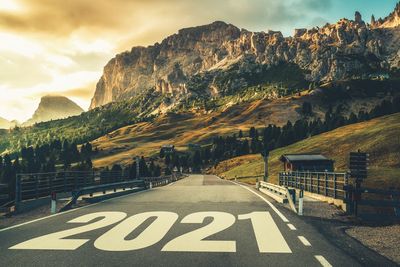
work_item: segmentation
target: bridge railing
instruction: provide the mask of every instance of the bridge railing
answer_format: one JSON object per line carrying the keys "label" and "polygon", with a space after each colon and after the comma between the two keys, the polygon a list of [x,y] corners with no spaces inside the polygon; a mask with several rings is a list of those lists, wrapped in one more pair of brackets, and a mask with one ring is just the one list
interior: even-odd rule
{"label": "bridge railing", "polygon": [[304,172],[294,171],[292,172],[283,172],[279,173],[279,185],[287,187],[291,187],[304,190],[305,191],[334,198],[335,199],[346,199],[346,187],[348,184],[349,175],[345,172]]}
{"label": "bridge railing", "polygon": [[[85,187],[105,185],[114,183],[128,182],[134,180],[130,178],[129,173],[121,171],[59,171],[61,172],[37,173],[27,173],[17,174],[16,181],[16,191],[15,202],[18,203],[24,200],[36,199],[49,196],[53,193],[68,193]],[[148,186],[150,182],[153,182],[153,186],[161,185],[168,181],[176,180],[181,177],[177,174],[169,176],[153,177],[139,177]]]}

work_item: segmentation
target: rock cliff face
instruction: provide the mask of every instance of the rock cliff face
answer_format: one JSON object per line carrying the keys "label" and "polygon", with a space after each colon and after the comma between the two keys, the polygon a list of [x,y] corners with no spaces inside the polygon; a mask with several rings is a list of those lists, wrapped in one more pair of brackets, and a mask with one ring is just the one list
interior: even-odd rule
{"label": "rock cliff face", "polygon": [[356,11],[354,20],[342,19],[335,24],[328,24],[321,28],[303,29],[296,29],[292,37],[284,37],[281,32],[272,31],[266,32],[251,32],[219,21],[204,26],[182,29],[178,33],[168,37],[161,42],[148,47],[135,47],[129,52],[125,52],[116,56],[105,66],[103,74],[96,87],[95,93],[91,103],[91,109],[113,101],[117,101],[133,96],[141,91],[153,89],[165,94],[184,95],[192,93],[193,76],[206,73],[208,78],[208,95],[218,95],[219,87],[212,81],[216,74],[226,71],[234,66],[244,71],[249,70],[257,72],[259,67],[268,68],[276,65],[289,63],[296,65],[306,73],[305,79],[311,82],[315,82],[359,78],[378,72],[387,72],[400,68],[400,3],[393,12],[387,18],[376,20],[372,19],[370,25],[364,22],[360,13]]}
{"label": "rock cliff face", "polygon": [[23,126],[27,126],[31,125],[35,123],[53,120],[60,119],[81,114],[84,110],[75,103],[69,99],[65,97],[61,96],[45,96],[42,97],[38,107],[33,115],[31,119],[24,123]]}

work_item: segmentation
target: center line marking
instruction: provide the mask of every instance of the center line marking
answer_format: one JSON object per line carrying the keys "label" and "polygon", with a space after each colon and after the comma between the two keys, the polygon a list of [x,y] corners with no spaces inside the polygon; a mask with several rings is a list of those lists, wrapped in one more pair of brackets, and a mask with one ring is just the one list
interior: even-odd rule
{"label": "center line marking", "polygon": [[297,230],[295,226],[292,224],[287,224],[288,227],[292,230]]}
{"label": "center line marking", "polygon": [[298,239],[306,246],[311,246],[311,243],[303,236],[298,236]]}
{"label": "center line marking", "polygon": [[332,267],[332,265],[321,255],[315,255],[314,257],[318,260],[323,267]]}

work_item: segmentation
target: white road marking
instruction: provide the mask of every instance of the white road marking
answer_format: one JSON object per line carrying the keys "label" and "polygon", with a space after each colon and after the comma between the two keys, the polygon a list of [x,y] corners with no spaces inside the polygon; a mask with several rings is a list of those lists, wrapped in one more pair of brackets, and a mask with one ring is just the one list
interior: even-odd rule
{"label": "white road marking", "polygon": [[146,189],[148,190],[145,190],[129,194],[113,198],[108,199],[82,207],[76,208],[62,212],[50,215],[40,218],[36,219],[26,222],[8,227],[6,228],[0,229],[0,233],[1,232],[12,229],[22,226],[32,223],[36,222],[53,217],[65,214],[82,209],[86,208],[102,203],[112,200],[113,200],[130,196],[145,192],[150,190]]}
{"label": "white road marking", "polygon": [[173,182],[169,184],[166,186],[170,186],[174,184],[176,182]]}
{"label": "white road marking", "polygon": [[238,219],[241,220],[250,219],[252,223],[254,232],[260,253],[292,253],[292,252],[279,229],[271,216],[270,212],[251,212],[253,213],[238,215]]}
{"label": "white road marking", "polygon": [[311,246],[311,243],[303,236],[298,236],[298,239],[306,246]]}
{"label": "white road marking", "polygon": [[203,240],[209,237],[232,226],[235,223],[236,219],[232,214],[224,212],[213,212],[209,211],[207,212],[197,212],[188,215],[182,219],[181,223],[203,223],[206,217],[213,217],[213,221],[210,223],[202,227],[177,237],[166,244],[161,251],[168,251],[203,252],[236,252],[236,240]]}
{"label": "white road marking", "polygon": [[314,257],[318,260],[323,267],[332,267],[332,265],[321,255],[315,255]]}
{"label": "white road marking", "polygon": [[297,230],[295,226],[292,224],[287,224],[288,227],[292,230]]}
{"label": "white road marking", "polygon": [[231,181],[229,182],[231,182],[239,186],[240,186],[245,189],[258,196],[259,197],[270,206],[279,217],[285,222],[289,222],[289,220],[274,206],[271,202],[266,199],[261,195],[255,192],[248,188],[247,187],[235,182]]}
{"label": "white road marking", "polygon": [[[131,251],[145,248],[153,245],[160,241],[167,233],[176,221],[179,215],[173,212],[155,211],[138,214],[136,214],[126,219],[95,240],[94,245],[97,249],[108,251]],[[127,236],[147,220],[153,217],[157,218],[148,226],[139,235],[132,239],[126,240]]]}
{"label": "white road marking", "polygon": [[[47,250],[74,250],[78,248],[90,240],[88,239],[68,239],[65,237],[73,236],[82,233],[105,227],[111,225],[124,219],[128,215],[123,212],[98,212],[84,215],[69,221],[68,223],[90,223],[88,224],[69,229],[37,237],[10,247],[9,249],[23,249],[32,250],[36,249]],[[91,223],[90,222],[97,218],[100,218],[103,217],[102,219]]]}

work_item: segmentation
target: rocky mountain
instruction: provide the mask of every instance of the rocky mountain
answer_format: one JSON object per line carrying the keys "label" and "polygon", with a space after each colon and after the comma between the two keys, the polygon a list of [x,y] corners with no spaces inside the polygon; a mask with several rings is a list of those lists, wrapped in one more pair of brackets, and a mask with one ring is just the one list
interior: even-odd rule
{"label": "rocky mountain", "polygon": [[38,107],[34,113],[31,119],[30,119],[23,124],[23,126],[27,126],[31,125],[35,123],[53,120],[60,119],[81,114],[84,110],[75,103],[66,97],[60,96],[45,96],[42,97]]}
{"label": "rocky mountain", "polygon": [[254,85],[271,82],[264,77],[272,76],[268,73],[278,67],[280,72],[295,73],[309,83],[354,79],[366,79],[377,76],[386,78],[400,68],[400,4],[397,4],[395,9],[387,18],[375,20],[374,16],[369,24],[364,22],[360,13],[356,11],[354,20],[342,19],[336,23],[310,29],[296,29],[293,36],[285,37],[279,31],[255,32],[237,28],[233,25],[218,21],[208,25],[183,29],[159,43],[146,47],[133,47],[131,51],[119,54],[104,67],[104,73],[97,84],[90,108],[94,108],[110,102],[122,100],[136,95],[144,91],[153,89],[163,94],[174,95],[176,97],[196,94],[216,97],[250,85]]}

